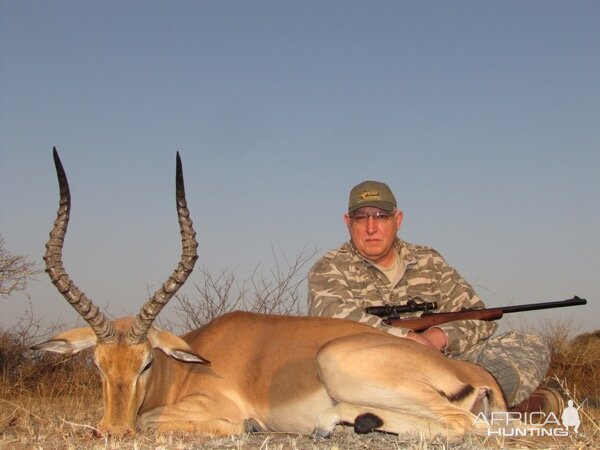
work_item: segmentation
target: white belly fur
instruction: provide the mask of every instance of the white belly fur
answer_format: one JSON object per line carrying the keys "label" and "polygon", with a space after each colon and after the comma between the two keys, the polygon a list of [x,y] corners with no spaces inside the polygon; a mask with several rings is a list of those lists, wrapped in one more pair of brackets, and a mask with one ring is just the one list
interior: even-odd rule
{"label": "white belly fur", "polygon": [[316,426],[318,416],[324,411],[332,407],[334,404],[324,389],[320,390],[286,405],[280,405],[275,407],[264,417],[260,421],[268,431],[283,432],[289,432],[305,434],[311,434]]}

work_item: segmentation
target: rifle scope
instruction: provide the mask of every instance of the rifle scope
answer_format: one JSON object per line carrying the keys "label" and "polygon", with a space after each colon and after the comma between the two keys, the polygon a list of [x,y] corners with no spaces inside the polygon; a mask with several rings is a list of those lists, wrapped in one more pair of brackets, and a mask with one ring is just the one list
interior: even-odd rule
{"label": "rifle scope", "polygon": [[428,312],[426,311],[434,310],[438,308],[437,302],[427,302],[422,300],[418,301],[414,299],[409,299],[405,305],[386,305],[366,307],[365,310],[366,313],[376,315],[380,317],[393,316],[400,314],[421,311]]}

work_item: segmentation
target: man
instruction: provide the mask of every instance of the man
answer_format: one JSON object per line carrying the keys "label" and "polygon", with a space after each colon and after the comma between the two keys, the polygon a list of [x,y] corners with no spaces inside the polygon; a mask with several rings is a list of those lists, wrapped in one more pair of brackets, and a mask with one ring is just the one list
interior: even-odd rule
{"label": "man", "polygon": [[[557,396],[543,387],[531,395],[545,377],[549,365],[550,351],[541,336],[513,332],[497,337],[491,337],[498,327],[495,322],[468,320],[445,323],[418,333],[411,330],[387,325],[379,317],[365,313],[366,306],[395,305],[406,304],[408,300],[438,302],[438,312],[460,311],[465,308],[481,308],[485,305],[467,282],[433,249],[408,243],[396,237],[403,218],[403,212],[398,210],[395,197],[386,183],[365,180],[350,191],[348,211],[343,217],[350,234],[350,240],[337,249],[329,252],[318,261],[309,272],[309,314],[353,320],[365,323],[400,337],[411,339],[445,353],[448,357],[470,361],[483,366],[495,376],[504,392],[509,405],[521,411],[561,409],[555,404]],[[419,316],[420,311],[406,316]]]}

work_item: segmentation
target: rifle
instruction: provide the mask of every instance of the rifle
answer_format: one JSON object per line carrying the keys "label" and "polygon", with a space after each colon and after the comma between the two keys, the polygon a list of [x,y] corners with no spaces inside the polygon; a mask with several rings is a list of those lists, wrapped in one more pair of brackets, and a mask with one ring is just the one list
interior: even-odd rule
{"label": "rifle", "polygon": [[[587,304],[587,300],[574,295],[574,298],[561,301],[509,306],[493,308],[479,309],[467,309],[462,311],[442,313],[432,313],[431,309],[437,309],[437,304],[433,302],[418,303],[411,299],[406,305],[392,306],[383,306],[369,307],[364,310],[368,313],[376,315],[380,317],[384,317],[384,322],[390,325],[420,331],[445,323],[460,320],[480,320],[491,321],[501,319],[505,313],[511,313],[561,307],[567,307]],[[425,311],[420,317],[405,319],[400,318],[399,314],[414,311]],[[392,314],[384,314],[388,311],[392,312]],[[417,305],[407,305],[412,302]]]}

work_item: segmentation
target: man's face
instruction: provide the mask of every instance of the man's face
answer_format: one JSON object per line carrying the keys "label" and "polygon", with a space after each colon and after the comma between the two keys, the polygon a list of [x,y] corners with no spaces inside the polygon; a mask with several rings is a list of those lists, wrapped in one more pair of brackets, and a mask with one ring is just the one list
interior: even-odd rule
{"label": "man's face", "polygon": [[360,254],[373,263],[384,266],[390,266],[393,262],[394,255],[393,248],[394,242],[402,221],[403,215],[401,211],[388,212],[374,207],[363,207],[354,212],[350,215],[346,214],[344,220],[349,230],[352,241]]}

